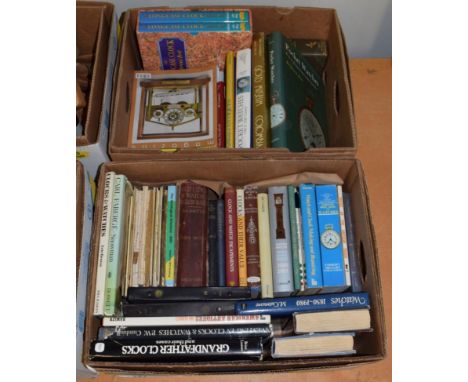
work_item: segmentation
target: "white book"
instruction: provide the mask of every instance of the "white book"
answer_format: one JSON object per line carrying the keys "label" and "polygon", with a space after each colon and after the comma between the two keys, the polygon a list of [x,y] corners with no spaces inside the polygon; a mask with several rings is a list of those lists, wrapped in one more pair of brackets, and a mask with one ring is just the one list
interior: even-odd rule
{"label": "white book", "polygon": [[101,316],[104,314],[105,282],[106,282],[106,270],[109,251],[109,247],[110,227],[112,215],[112,204],[114,184],[115,175],[114,171],[106,173],[104,186],[103,205],[101,219],[99,242],[98,265],[97,263],[96,284],[94,310],[94,315]]}
{"label": "white book", "polygon": [[342,185],[337,185],[337,189],[339,209],[341,232],[342,239],[343,257],[343,261],[345,273],[345,281],[347,286],[351,286],[350,267],[348,250],[347,239],[346,229],[345,222],[344,205],[342,189]]}
{"label": "white book", "polygon": [[239,325],[262,324],[271,324],[271,315],[233,315],[221,316],[188,316],[154,317],[104,317],[102,324],[105,327],[114,327],[118,326],[133,327],[158,326],[206,326],[229,325]]}
{"label": "white book", "polygon": [[235,117],[235,148],[251,148],[251,49],[247,48],[237,52],[236,57],[236,94]]}

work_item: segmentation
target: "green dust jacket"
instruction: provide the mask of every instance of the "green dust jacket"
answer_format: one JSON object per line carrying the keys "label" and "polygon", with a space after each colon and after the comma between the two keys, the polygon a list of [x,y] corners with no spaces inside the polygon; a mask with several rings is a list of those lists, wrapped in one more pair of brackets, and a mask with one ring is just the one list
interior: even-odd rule
{"label": "green dust jacket", "polygon": [[318,147],[326,147],[328,143],[326,110],[324,85],[320,76],[315,69],[300,53],[291,41],[289,41],[281,32],[273,32],[268,37],[268,49],[270,76],[270,103],[271,141],[272,147],[284,147],[296,152]]}

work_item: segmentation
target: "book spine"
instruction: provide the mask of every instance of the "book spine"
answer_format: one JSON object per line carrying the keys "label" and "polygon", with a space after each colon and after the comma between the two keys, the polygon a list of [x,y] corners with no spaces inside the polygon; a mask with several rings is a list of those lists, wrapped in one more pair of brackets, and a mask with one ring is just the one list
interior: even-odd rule
{"label": "book spine", "polygon": [[337,292],[346,289],[346,285],[343,256],[343,251],[341,237],[341,229],[337,191],[336,185],[316,185],[317,211],[320,240],[320,247],[322,262],[323,287],[327,291]]}
{"label": "book spine", "polygon": [[339,211],[340,224],[341,232],[341,236],[343,252],[343,262],[345,274],[345,278],[346,286],[349,287],[351,286],[351,281],[349,260],[348,245],[345,220],[344,207],[343,194],[341,185],[337,185],[337,192]]}
{"label": "book spine", "polygon": [[208,285],[214,287],[218,285],[218,257],[217,252],[218,248],[217,243],[217,200],[209,200],[208,203]]}
{"label": "book spine", "polygon": [[[304,249],[303,233],[302,220],[301,208],[296,208],[296,220],[298,236],[298,240],[299,266],[300,288],[300,292],[304,292],[307,287],[306,268]],[[298,196],[297,192],[295,196]]]}
{"label": "book spine", "polygon": [[248,186],[244,189],[245,211],[246,243],[247,255],[247,285],[252,288],[260,289],[261,285],[260,257],[259,246],[258,219],[257,188]]}
{"label": "book spine", "polygon": [[240,188],[236,190],[237,203],[236,201],[237,211],[237,235],[238,253],[239,275],[239,286],[243,287],[247,285],[247,265],[246,242],[245,217],[244,194],[244,190]]}
{"label": "book spine", "polygon": [[141,193],[141,197],[139,214],[140,218],[139,217],[140,228],[138,231],[139,234],[138,239],[138,259],[137,266],[138,270],[137,277],[137,285],[142,286],[145,284],[145,272],[147,264],[146,263],[145,249],[146,247],[146,233],[148,228],[147,223],[147,219],[149,203],[149,190],[148,186],[143,186],[143,189]]}
{"label": "book spine", "polygon": [[160,279],[160,286],[166,286],[165,277],[166,259],[165,255],[166,251],[166,233],[167,219],[168,201],[168,197],[167,188],[162,187],[163,191],[162,214],[161,231],[161,256]]}
{"label": "book spine", "polygon": [[253,118],[253,148],[266,148],[270,146],[270,132],[269,117],[267,79],[265,47],[265,34],[262,32],[254,34],[253,38],[252,53],[253,57],[252,62],[253,67],[252,69],[253,85],[252,90]]}
{"label": "book spine", "polygon": [[315,185],[307,184],[299,185],[301,210],[302,216],[302,228],[306,271],[307,289],[318,290],[323,286],[321,258],[319,239],[319,235],[316,206]]}
{"label": "book spine", "polygon": [[153,265],[153,255],[154,257],[153,248],[153,239],[155,219],[155,189],[148,189],[148,208],[146,212],[146,219],[145,242],[144,253],[145,263],[144,282],[143,286],[150,286],[152,281]]}
{"label": "book spine", "polygon": [[235,117],[235,148],[251,148],[251,49],[247,48],[237,52],[236,61],[236,94]]}
{"label": "book spine", "polygon": [[294,286],[294,291],[300,291],[301,287],[300,267],[299,252],[299,245],[298,228],[296,218],[296,187],[291,185],[287,186],[288,192],[289,217],[291,232],[291,246],[293,266]]}
{"label": "book spine", "polygon": [[214,315],[208,316],[179,316],[147,317],[104,317],[102,321],[102,327],[141,327],[154,326],[158,327],[163,326],[171,327],[176,326],[186,326],[191,327],[229,325],[242,325],[265,324],[271,324],[271,317],[268,315]]}
{"label": "book spine", "polygon": [[238,259],[237,236],[237,213],[236,192],[235,188],[227,188],[225,191],[225,229],[226,233],[225,237],[226,251],[226,286],[239,286],[239,266]]}
{"label": "book spine", "polygon": [[221,360],[254,359],[255,360],[262,360],[262,337],[254,337],[246,339],[231,339],[222,337],[214,339],[194,339],[183,341],[176,339],[157,340],[149,339],[140,339],[116,340],[110,339],[94,341],[91,346],[90,355],[92,359],[113,359],[141,361],[170,361]]}
{"label": "book spine", "polygon": [[294,291],[293,284],[292,256],[291,252],[290,237],[289,212],[287,196],[287,188],[284,186],[277,186],[268,188],[270,217],[270,231],[272,255],[273,278],[274,292],[274,296],[285,296],[289,295]]}
{"label": "book spine", "polygon": [[140,229],[141,231],[142,200],[142,190],[136,189],[134,197],[134,212],[133,221],[132,228],[133,226],[132,243],[131,266],[131,273],[129,286],[138,286],[139,261],[139,253],[141,244],[140,242],[141,236]]}
{"label": "book spine", "polygon": [[224,72],[218,70],[217,95],[217,130],[218,148],[222,148],[226,147],[226,126],[225,115],[226,113],[225,108],[226,106],[225,91]]}
{"label": "book spine", "polygon": [[179,228],[178,238],[179,248],[178,254],[177,287],[202,287],[207,285],[208,237],[208,199],[207,188],[196,183],[184,182],[180,187],[180,197]]}
{"label": "book spine", "polygon": [[138,17],[139,23],[155,23],[159,24],[170,23],[199,22],[249,22],[249,11],[140,11]]}
{"label": "book spine", "polygon": [[175,286],[175,247],[176,225],[176,197],[177,193],[176,186],[170,184],[167,189],[167,202],[166,225],[165,255],[165,269],[164,274],[165,286]]}
{"label": "book spine", "polygon": [[161,236],[162,222],[163,194],[164,192],[162,188],[158,188],[155,190],[156,196],[155,219],[153,240],[153,263],[152,267],[153,271],[152,278],[152,286],[159,286],[161,278]]}
{"label": "book spine", "polygon": [[360,292],[363,290],[360,264],[358,251],[356,245],[354,234],[354,226],[352,217],[351,204],[351,197],[349,193],[343,193],[346,228],[348,241],[348,246],[350,266],[352,292]]}
{"label": "book spine", "polygon": [[115,339],[127,339],[150,338],[156,340],[164,340],[179,339],[183,340],[196,339],[209,339],[222,337],[225,338],[242,338],[259,337],[266,338],[270,337],[272,333],[270,324],[261,324],[259,325],[237,325],[189,327],[185,326],[157,327],[134,327],[130,328],[120,327],[100,327],[98,337],[101,340],[108,338]]}
{"label": "book spine", "polygon": [[305,312],[326,311],[352,309],[370,309],[370,302],[368,293],[363,292],[361,293],[343,293],[281,298],[277,298],[265,300],[249,300],[236,303],[235,309],[237,315],[269,315],[273,317],[287,316],[296,312]]}
{"label": "book spine", "polygon": [[200,22],[193,22],[189,23],[162,23],[158,24],[154,23],[140,23],[138,26],[138,33],[155,33],[176,32],[188,33],[211,32],[247,32],[251,31],[251,27],[250,23],[240,22],[232,22],[228,23],[222,22],[212,22],[208,23]]}
{"label": "book spine", "polygon": [[211,315],[235,315],[234,301],[198,301],[196,302],[163,302],[139,304],[122,304],[122,312],[125,317],[155,317],[178,316]]}
{"label": "book spine", "polygon": [[103,206],[101,220],[99,243],[99,251],[96,278],[96,286],[94,308],[94,315],[102,316],[104,313],[105,287],[106,279],[106,270],[109,246],[110,226],[111,222],[112,202],[115,173],[113,172],[107,172],[104,185]]}
{"label": "book spine", "polygon": [[226,286],[226,275],[225,234],[225,215],[224,210],[225,208],[223,199],[218,199],[216,209],[217,207],[217,264],[218,268],[217,275],[218,275],[217,286],[223,287]]}
{"label": "book spine", "polygon": [[130,186],[133,193],[129,196],[128,201],[126,223],[126,239],[125,270],[123,279],[122,296],[126,296],[128,288],[131,284],[133,260],[133,223],[135,200],[135,193],[130,183]]}
{"label": "book spine", "polygon": [[112,203],[112,213],[109,250],[109,254],[107,262],[105,289],[105,294],[104,315],[109,316],[114,315],[117,309],[118,291],[120,276],[119,272],[122,255],[124,233],[121,229],[123,224],[123,219],[125,215],[124,207],[125,199],[125,191],[126,177],[123,175],[116,175],[114,183]]}
{"label": "book spine", "polygon": [[262,298],[273,298],[273,284],[272,263],[270,237],[270,224],[268,202],[268,195],[264,193],[258,193],[257,197],[258,205],[258,219],[259,241],[260,264],[261,278],[261,290]]}
{"label": "book spine", "polygon": [[228,51],[226,57],[225,77],[226,87],[226,115],[225,119],[226,127],[226,148],[235,148],[235,80],[235,53],[231,51]]}

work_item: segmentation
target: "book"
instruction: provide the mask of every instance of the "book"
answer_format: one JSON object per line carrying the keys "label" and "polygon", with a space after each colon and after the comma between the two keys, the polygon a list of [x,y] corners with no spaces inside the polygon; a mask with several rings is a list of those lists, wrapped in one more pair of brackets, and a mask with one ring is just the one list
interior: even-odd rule
{"label": "book", "polygon": [[226,88],[225,86],[226,93],[226,97],[225,101],[226,105],[225,109],[226,139],[226,148],[235,148],[235,80],[235,53],[232,51],[228,51],[226,57],[225,78]]}
{"label": "book", "polygon": [[208,265],[207,269],[208,273],[208,286],[214,287],[218,286],[218,271],[219,271],[217,262],[219,258],[218,256],[217,233],[217,199],[208,200]]}
{"label": "book", "polygon": [[161,228],[161,252],[160,282],[159,286],[166,286],[165,276],[166,264],[166,232],[168,204],[168,192],[167,187],[163,187],[163,202]]}
{"label": "book", "polygon": [[278,298],[263,300],[254,300],[238,302],[235,308],[236,314],[243,315],[270,315],[274,317],[278,317],[287,316],[297,312],[329,311],[333,310],[356,309],[370,309],[370,304],[369,295],[365,292],[359,293],[342,293],[292,297]]}
{"label": "book", "polygon": [[140,10],[138,14],[138,22],[142,24],[145,23],[155,23],[159,24],[168,23],[203,22],[203,23],[212,22],[249,22],[249,12],[245,10],[214,11],[208,10],[182,10],[178,11],[174,10]]}
{"label": "book", "polygon": [[218,269],[217,274],[218,278],[217,282],[217,286],[223,287],[226,286],[226,269],[225,246],[225,219],[224,208],[225,208],[223,199],[218,199],[216,209],[217,207],[217,263]]}
{"label": "book", "polygon": [[125,317],[154,317],[177,316],[193,316],[198,315],[202,316],[215,315],[231,315],[235,314],[235,302],[231,301],[219,300],[220,301],[174,302],[163,302],[139,304],[122,304],[122,312]]}
{"label": "book", "polygon": [[237,220],[237,243],[238,253],[239,275],[239,286],[243,287],[247,285],[247,270],[246,237],[245,217],[244,194],[244,189],[240,188],[236,188],[236,193]]}
{"label": "book", "polygon": [[110,339],[94,341],[91,346],[90,355],[91,359],[107,359],[127,361],[131,360],[136,361],[172,362],[181,361],[185,361],[232,360],[245,359],[262,360],[262,337],[253,337],[246,339],[220,337],[212,339],[192,339],[188,340],[170,339],[161,340],[147,339]]}
{"label": "book", "polygon": [[144,261],[145,267],[143,277],[144,277],[142,286],[150,286],[152,282],[153,270],[153,246],[154,242],[153,237],[154,233],[155,213],[155,192],[154,188],[149,188],[148,186],[147,191],[147,207],[145,219],[145,224],[144,253]]}
{"label": "book", "polygon": [[346,286],[349,287],[351,286],[351,281],[349,260],[348,245],[345,220],[344,205],[342,187],[341,185],[337,185],[337,192],[339,211],[340,224],[341,234],[342,247],[343,251],[343,262],[345,277]]}
{"label": "book", "polygon": [[322,266],[323,288],[321,290],[330,293],[343,291],[347,289],[344,264],[341,234],[341,228],[337,189],[337,185],[316,185],[317,212],[320,240],[320,247]]}
{"label": "book", "polygon": [[178,234],[178,239],[179,247],[178,252],[177,287],[200,287],[207,286],[208,240],[208,197],[207,188],[196,183],[188,182],[183,182],[180,187],[179,227]]}
{"label": "book", "polygon": [[176,204],[177,188],[174,184],[167,187],[167,207],[166,216],[165,249],[165,261],[164,282],[164,286],[175,286],[175,251],[176,229],[176,212],[177,208]]}
{"label": "book", "polygon": [[226,105],[225,92],[225,88],[224,71],[220,71],[218,67],[217,82],[217,130],[218,148],[222,148],[226,147],[226,128],[225,113],[226,113],[225,109]]}
{"label": "book", "polygon": [[177,301],[191,301],[235,300],[250,299],[259,297],[257,291],[248,287],[179,287],[175,288],[171,287],[138,287],[136,288],[129,288],[127,298],[127,303],[154,303],[160,301],[166,302]]}
{"label": "book", "polygon": [[299,187],[300,201],[302,217],[302,233],[304,253],[306,269],[306,280],[305,291],[308,293],[316,293],[323,287],[321,253],[320,249],[316,199],[315,189],[315,185],[311,184],[301,184]]}
{"label": "book", "polygon": [[143,286],[146,284],[147,268],[149,267],[148,260],[148,254],[150,250],[147,246],[147,238],[148,240],[147,232],[151,229],[150,224],[151,219],[150,214],[150,191],[148,186],[142,186],[139,213],[139,220],[140,226],[137,237],[138,239],[137,253],[138,251],[137,272],[137,286]]}
{"label": "book", "polygon": [[236,58],[236,82],[235,125],[235,148],[251,148],[251,63],[251,48],[241,50],[237,51]]}
{"label": "book", "polygon": [[154,228],[153,241],[153,262],[152,267],[153,271],[152,276],[152,286],[158,286],[161,281],[161,260],[162,254],[161,250],[162,230],[162,218],[163,206],[164,188],[160,187],[155,189],[156,195],[155,220]]}
{"label": "book", "polygon": [[210,316],[179,316],[147,317],[104,317],[102,321],[102,327],[163,327],[182,326],[193,327],[206,326],[237,325],[271,324],[271,317],[267,315],[214,315]]}
{"label": "book", "polygon": [[326,40],[308,39],[292,39],[291,41],[296,47],[304,58],[306,58],[312,66],[314,66],[318,73],[321,73],[325,67],[328,55],[327,43]]}
{"label": "book", "polygon": [[354,234],[354,226],[352,217],[351,204],[351,195],[348,193],[343,193],[344,204],[345,218],[346,229],[348,241],[348,247],[350,267],[351,286],[352,292],[361,292],[363,289],[363,284],[361,268],[358,249],[356,245]]}
{"label": "book", "polygon": [[[167,32],[180,33],[190,33],[211,32],[251,32],[251,27],[249,22],[232,22],[228,23],[222,22],[212,22],[208,23],[202,22],[183,22],[179,23],[140,23],[137,28],[137,33]],[[181,70],[185,68],[177,68]]]}
{"label": "book", "polygon": [[104,315],[105,286],[106,278],[106,270],[109,247],[109,242],[112,208],[112,203],[115,173],[113,172],[107,172],[105,177],[103,197],[103,204],[100,227],[99,245],[99,249],[97,262],[96,283],[94,306],[94,315],[100,316]]}
{"label": "book", "polygon": [[258,219],[259,241],[260,266],[261,282],[261,290],[262,298],[273,298],[273,284],[272,263],[270,237],[270,224],[268,204],[268,194],[264,193],[257,193],[258,209]]}
{"label": "book", "polygon": [[297,313],[293,314],[293,319],[294,331],[296,334],[309,333],[340,332],[351,332],[362,331],[371,329],[370,320],[370,314],[368,309],[353,309],[351,310],[341,310],[325,312],[301,313]]}
{"label": "book", "polygon": [[230,287],[235,286],[239,286],[239,267],[238,258],[237,235],[237,204],[236,189],[232,187],[224,189],[225,207],[225,238],[226,252],[225,250],[226,258],[226,286]]}
{"label": "book", "polygon": [[128,287],[131,285],[132,278],[133,256],[133,231],[135,199],[135,195],[136,189],[129,197],[128,200],[128,204],[126,220],[126,236],[125,243],[126,241],[125,256],[125,270],[122,276],[122,295],[124,298],[127,294]]}
{"label": "book", "polygon": [[246,186],[244,190],[245,218],[246,240],[247,276],[247,285],[252,288],[260,289],[261,283],[260,263],[258,223],[258,214],[257,197],[258,191],[257,187],[251,186]]}
{"label": "book", "polygon": [[354,346],[354,335],[351,333],[333,333],[331,334],[309,335],[275,338],[272,341],[271,356],[274,358],[294,358],[303,357],[326,356],[346,355],[355,353]]}
{"label": "book", "polygon": [[262,31],[253,35],[252,54],[252,113],[253,135],[253,148],[265,148],[270,147],[270,136],[269,109],[268,98],[267,57],[265,51],[265,35]]}
{"label": "book", "polygon": [[295,186],[289,185],[287,187],[288,196],[289,212],[289,218],[291,234],[291,246],[293,267],[294,287],[295,291],[301,291],[301,277],[300,273],[301,269],[300,260],[299,247],[300,243],[299,238],[299,230],[296,218],[296,197],[297,191]]}
{"label": "book", "polygon": [[300,53],[294,45],[281,32],[273,32],[268,37],[268,49],[270,73],[270,107],[271,141],[272,147],[285,147],[292,151],[300,152],[310,148],[323,147],[327,146],[327,122],[325,92],[321,77],[312,66]]}
{"label": "book", "polygon": [[275,186],[268,188],[269,209],[272,262],[274,296],[289,296],[294,290],[291,247],[290,238],[289,211],[286,186]]}
{"label": "book", "polygon": [[296,192],[296,206],[295,213],[297,229],[298,239],[298,251],[299,257],[298,255],[299,264],[300,292],[305,292],[307,283],[306,272],[306,268],[304,248],[304,244],[302,222],[302,214],[300,206],[300,198],[298,192]]}
{"label": "book", "polygon": [[145,268],[143,252],[144,248],[145,226],[145,209],[146,207],[145,188],[141,189],[135,189],[135,198],[134,202],[135,204],[133,221],[132,246],[132,259],[131,282],[129,286],[136,286],[143,285],[144,281],[144,270]]}

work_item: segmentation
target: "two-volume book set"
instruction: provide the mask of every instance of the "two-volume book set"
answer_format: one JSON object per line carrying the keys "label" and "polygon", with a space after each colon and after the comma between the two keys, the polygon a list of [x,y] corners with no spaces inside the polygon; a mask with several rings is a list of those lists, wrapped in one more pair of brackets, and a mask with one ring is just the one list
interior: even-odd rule
{"label": "two-volume book set", "polygon": [[[343,191],[343,183],[301,182],[234,185],[224,182],[183,179],[169,183],[134,183],[124,175],[110,171],[105,174],[101,216],[95,224],[99,224],[98,252],[93,315],[102,318],[102,324],[90,348],[90,357],[97,361],[114,360],[144,362],[167,362],[209,360],[262,360],[272,358],[320,357],[356,354],[355,337],[372,330],[370,311],[372,304],[363,286],[360,261],[354,237],[351,195]],[[326,122],[326,103],[322,71],[327,59],[326,40],[291,40],[278,31],[270,34],[253,33],[250,10],[209,11],[139,10],[136,35],[144,69],[134,73],[128,141],[129,147],[165,150],[193,148],[286,148],[293,152],[327,146],[329,140]]]}

